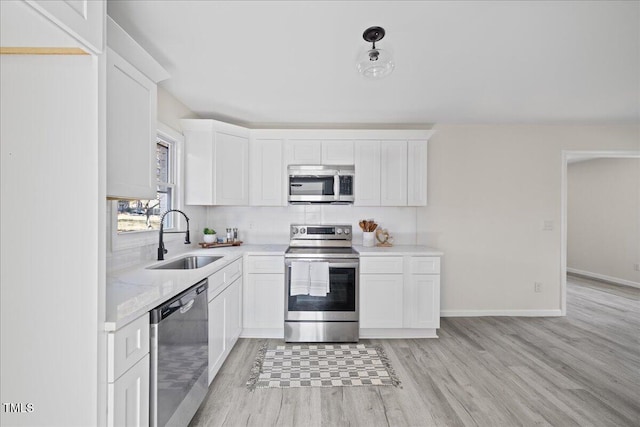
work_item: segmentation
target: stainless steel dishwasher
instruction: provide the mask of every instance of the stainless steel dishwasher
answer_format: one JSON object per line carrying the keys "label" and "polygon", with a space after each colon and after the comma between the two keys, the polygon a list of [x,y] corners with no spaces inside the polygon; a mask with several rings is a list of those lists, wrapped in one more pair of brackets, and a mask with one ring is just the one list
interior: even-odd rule
{"label": "stainless steel dishwasher", "polygon": [[205,279],[150,312],[151,325],[150,420],[152,427],[176,426],[187,426],[203,400],[208,390],[208,316],[207,295],[208,283]]}

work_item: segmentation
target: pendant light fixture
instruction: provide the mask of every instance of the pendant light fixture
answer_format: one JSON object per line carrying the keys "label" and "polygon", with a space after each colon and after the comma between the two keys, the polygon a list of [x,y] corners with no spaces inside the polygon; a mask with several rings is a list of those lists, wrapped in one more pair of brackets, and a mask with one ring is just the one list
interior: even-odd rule
{"label": "pendant light fixture", "polygon": [[372,44],[372,48],[364,51],[358,56],[357,67],[358,71],[365,77],[373,79],[379,79],[387,76],[392,73],[395,67],[391,53],[385,49],[376,48],[376,42],[380,41],[385,35],[385,30],[381,27],[375,26],[369,28],[364,31],[363,36],[364,40]]}

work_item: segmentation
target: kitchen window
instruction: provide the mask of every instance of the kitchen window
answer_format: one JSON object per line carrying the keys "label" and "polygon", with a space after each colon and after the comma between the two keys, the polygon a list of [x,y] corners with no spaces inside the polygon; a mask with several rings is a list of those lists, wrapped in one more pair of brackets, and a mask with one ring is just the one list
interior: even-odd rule
{"label": "kitchen window", "polygon": [[[182,135],[164,124],[158,122],[158,128],[156,144],[156,159],[157,197],[152,200],[117,200],[108,204],[109,209],[111,245],[112,251],[139,247],[156,243],[158,238],[159,223],[162,214],[169,209],[182,209],[180,190],[182,173],[180,165],[184,140]],[[164,221],[164,229],[181,229],[187,227],[179,215],[168,215]],[[178,234],[165,236],[165,241],[179,239]]]}
{"label": "kitchen window", "polygon": [[[117,233],[126,233],[138,231],[159,230],[161,215],[168,210],[173,208],[175,182],[174,177],[174,143],[167,138],[159,135],[156,144],[156,163],[157,197],[152,200],[117,200]],[[173,227],[172,218],[168,216],[165,220],[165,228],[169,229]]]}

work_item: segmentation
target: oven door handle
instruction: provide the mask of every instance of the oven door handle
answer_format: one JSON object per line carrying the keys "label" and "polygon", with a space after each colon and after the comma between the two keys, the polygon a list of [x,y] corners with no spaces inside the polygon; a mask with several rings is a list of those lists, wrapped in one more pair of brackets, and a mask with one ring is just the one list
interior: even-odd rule
{"label": "oven door handle", "polygon": [[297,258],[295,259],[285,259],[285,266],[290,267],[292,262],[298,261],[309,262],[313,263],[314,262],[329,262],[329,268],[355,268],[359,269],[359,261],[342,260],[330,259],[325,260],[321,259],[309,259]]}

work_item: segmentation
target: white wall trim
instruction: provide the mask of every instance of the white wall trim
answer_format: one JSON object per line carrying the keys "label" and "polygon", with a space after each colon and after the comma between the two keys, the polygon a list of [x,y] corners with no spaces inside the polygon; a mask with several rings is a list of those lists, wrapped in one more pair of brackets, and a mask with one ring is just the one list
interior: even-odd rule
{"label": "white wall trim", "polygon": [[441,310],[441,317],[473,317],[496,316],[521,317],[557,317],[563,315],[560,309],[548,310],[540,309],[542,310]]}
{"label": "white wall trim", "polygon": [[243,328],[239,338],[259,338],[280,339],[284,339],[284,327],[282,328]]}
{"label": "white wall trim", "polygon": [[561,164],[561,219],[560,223],[561,231],[561,243],[560,252],[561,258],[560,275],[560,299],[561,315],[566,317],[566,304],[567,282],[566,278],[567,270],[567,216],[568,212],[567,203],[567,194],[568,190],[567,186],[568,166],[569,163],[577,160],[586,160],[602,158],[640,158],[640,151],[634,151],[630,150],[624,151],[571,151],[563,150]]}
{"label": "white wall trim", "polygon": [[410,339],[433,338],[438,338],[436,329],[430,328],[361,328],[359,332],[359,337],[369,339]]}
{"label": "white wall trim", "polygon": [[567,267],[567,273],[573,274],[579,276],[583,276],[589,278],[595,279],[616,284],[638,288],[640,288],[640,283],[624,279],[614,277],[592,272]]}

